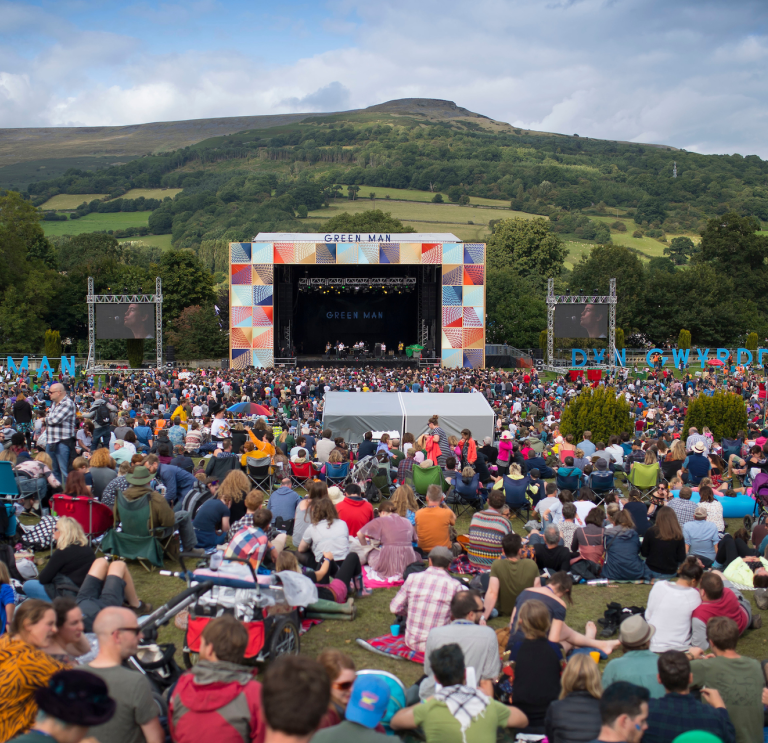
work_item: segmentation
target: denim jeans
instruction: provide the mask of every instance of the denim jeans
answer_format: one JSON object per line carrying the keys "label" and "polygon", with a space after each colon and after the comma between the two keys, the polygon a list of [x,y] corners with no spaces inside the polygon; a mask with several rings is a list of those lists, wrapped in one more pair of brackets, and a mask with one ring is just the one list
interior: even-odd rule
{"label": "denim jeans", "polygon": [[46,453],[52,458],[52,471],[56,479],[64,486],[67,477],[70,452],[69,446],[64,442],[59,442],[46,445]]}
{"label": "denim jeans", "polygon": [[106,448],[109,448],[111,430],[109,425],[101,427],[96,427],[92,437],[92,450],[95,451],[100,445]]}
{"label": "denim jeans", "polygon": [[649,572],[650,572],[651,576],[654,580],[670,580],[678,576],[674,574],[669,574],[659,573],[648,568]]}
{"label": "denim jeans", "polygon": [[34,579],[25,582],[23,586],[25,595],[29,599],[39,599],[47,602],[52,603],[51,599],[48,595],[43,585],[38,580]]}

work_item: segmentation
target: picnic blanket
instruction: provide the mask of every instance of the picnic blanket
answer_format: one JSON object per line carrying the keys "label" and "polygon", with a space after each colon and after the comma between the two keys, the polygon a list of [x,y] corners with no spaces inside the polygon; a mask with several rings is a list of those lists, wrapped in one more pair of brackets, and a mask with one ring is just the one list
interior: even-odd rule
{"label": "picnic blanket", "polygon": [[308,631],[314,626],[319,624],[324,621],[321,619],[315,619],[311,618],[307,619],[301,620],[301,625],[299,634],[302,635]]}
{"label": "picnic blanket", "polygon": [[424,653],[413,650],[406,645],[404,637],[388,634],[380,637],[373,638],[367,641],[357,638],[357,644],[370,651],[411,661],[423,665],[425,657]]}
{"label": "picnic blanket", "polygon": [[363,582],[365,587],[370,589],[379,588],[393,588],[403,585],[404,581],[401,577],[384,578],[377,573],[368,565],[362,567],[363,575]]}

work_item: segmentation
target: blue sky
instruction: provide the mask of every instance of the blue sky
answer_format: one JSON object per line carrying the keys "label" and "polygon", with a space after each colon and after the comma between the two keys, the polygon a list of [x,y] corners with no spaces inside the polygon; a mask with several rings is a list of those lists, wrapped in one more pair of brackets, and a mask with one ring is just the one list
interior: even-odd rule
{"label": "blue sky", "polygon": [[401,97],[445,98],[481,114],[522,127],[602,138],[663,143],[699,152],[768,155],[768,4],[763,0],[519,0],[381,0],[375,3],[285,1],[281,3],[204,0],[162,3],[77,0],[22,2],[0,0],[0,127],[121,125],[170,120],[358,108]]}

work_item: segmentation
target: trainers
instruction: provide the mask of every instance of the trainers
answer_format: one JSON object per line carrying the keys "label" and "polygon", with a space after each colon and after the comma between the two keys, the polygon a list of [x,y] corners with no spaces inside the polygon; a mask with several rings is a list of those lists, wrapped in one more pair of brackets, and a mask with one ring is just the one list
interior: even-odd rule
{"label": "trainers", "polygon": [[205,557],[207,554],[205,550],[201,548],[195,548],[193,549],[184,551],[184,556]]}
{"label": "trainers", "polygon": [[759,609],[764,610],[768,610],[768,589],[764,588],[759,588],[754,591],[754,595],[755,601]]}
{"label": "trainers", "polygon": [[139,607],[129,607],[138,615],[136,616],[141,616],[149,614],[152,612],[154,607],[151,603],[147,603],[140,601]]}

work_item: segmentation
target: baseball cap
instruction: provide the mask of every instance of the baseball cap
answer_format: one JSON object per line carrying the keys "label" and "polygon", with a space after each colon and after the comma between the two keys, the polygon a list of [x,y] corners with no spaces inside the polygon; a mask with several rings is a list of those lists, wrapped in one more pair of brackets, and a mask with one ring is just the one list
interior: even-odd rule
{"label": "baseball cap", "polygon": [[429,553],[429,558],[433,558],[436,557],[451,560],[453,560],[453,555],[452,551],[448,548],[443,546],[435,546]]}
{"label": "baseball cap", "polygon": [[62,670],[52,675],[47,685],[35,690],[35,699],[39,708],[48,715],[64,723],[91,727],[105,723],[113,717],[117,703],[111,698],[106,684],[100,677],[83,670]]}
{"label": "baseball cap", "polygon": [[702,506],[699,506],[695,509],[694,516],[696,520],[706,520],[708,516],[708,512],[706,508]]}
{"label": "baseball cap", "polygon": [[372,729],[376,728],[383,718],[389,704],[390,692],[388,685],[380,678],[365,675],[356,677],[345,713],[346,719]]}

